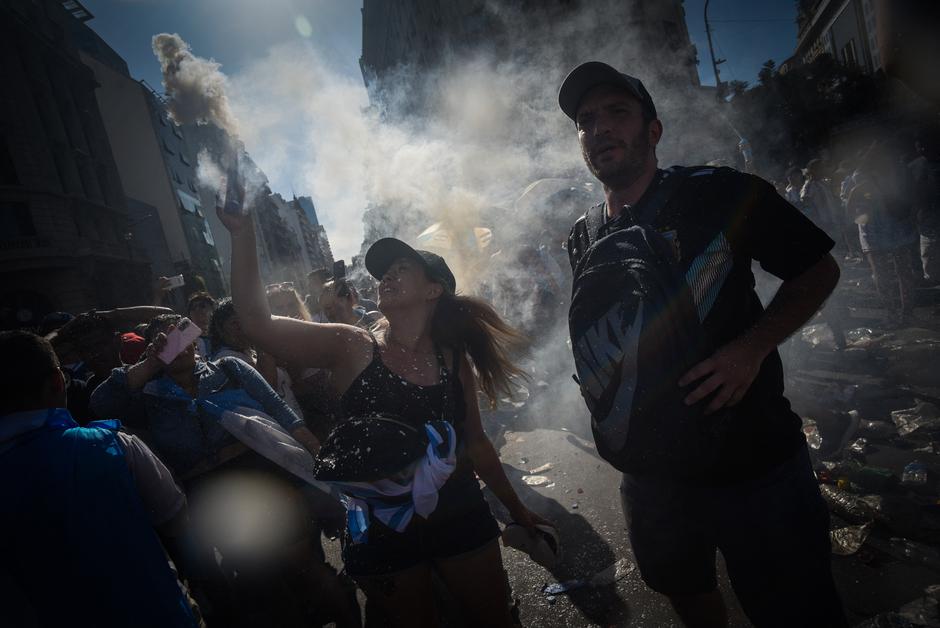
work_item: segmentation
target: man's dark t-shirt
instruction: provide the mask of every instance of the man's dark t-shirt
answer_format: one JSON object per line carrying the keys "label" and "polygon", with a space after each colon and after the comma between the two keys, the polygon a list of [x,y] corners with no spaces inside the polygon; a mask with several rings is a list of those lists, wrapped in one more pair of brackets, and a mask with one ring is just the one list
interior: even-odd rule
{"label": "man's dark t-shirt", "polygon": [[[686,275],[699,308],[714,303],[702,323],[709,345],[718,349],[750,329],[764,312],[754,288],[755,282],[750,263],[756,259],[763,269],[784,280],[795,278],[822,259],[834,245],[833,241],[762,179],[727,168],[674,169],[660,170],[644,197],[635,205],[601,227],[599,236],[630,226],[632,216],[642,216],[653,191],[671,177],[684,177],[650,224],[671,242],[681,271]],[[702,477],[707,481],[725,483],[764,473],[792,456],[804,440],[799,419],[784,396],[783,364],[776,349],[765,359],[757,376],[732,418],[715,468]],[[569,257],[573,270],[589,245],[584,217],[575,224],[568,241]],[[696,384],[691,384],[685,392],[691,392]]]}

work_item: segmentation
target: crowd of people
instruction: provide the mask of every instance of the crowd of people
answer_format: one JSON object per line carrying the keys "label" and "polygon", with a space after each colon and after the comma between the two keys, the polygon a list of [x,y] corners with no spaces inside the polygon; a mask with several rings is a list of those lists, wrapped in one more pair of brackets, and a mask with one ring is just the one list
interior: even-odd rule
{"label": "crowd of people", "polygon": [[[29,458],[33,465],[65,448],[71,457],[6,496],[5,507],[27,508],[28,517],[15,523],[21,541],[10,565],[18,565],[46,534],[62,536],[42,554],[64,569],[78,607],[38,605],[30,584],[8,614],[24,625],[56,625],[77,611],[98,625],[225,626],[362,625],[356,585],[367,593],[371,625],[411,625],[419,608],[421,625],[436,625],[431,566],[483,625],[511,625],[515,620],[496,538],[500,532],[475,478],[482,477],[524,527],[547,523],[519,502],[480,423],[476,383],[493,402],[520,372],[507,357],[523,340],[486,302],[456,295],[454,277],[443,259],[395,240],[380,241],[367,258],[370,271],[381,284],[381,312],[350,283],[321,269],[310,272],[308,292],[303,298],[291,284],[260,285],[251,233],[243,218],[222,214],[233,233],[233,300],[198,291],[189,295],[184,314],[150,305],[45,317],[42,329],[1,333],[0,351],[20,358],[5,377],[0,442],[5,470]],[[429,420],[448,421],[452,446],[446,472],[433,491],[434,506],[407,530],[368,511],[368,543],[352,540],[347,522],[350,500],[336,491],[304,480],[230,424],[233,415],[265,419],[279,438],[305,449],[313,460],[336,427],[346,418],[389,415],[423,433]],[[125,528],[98,567],[139,590],[115,603],[90,591],[102,583],[82,576],[95,551],[81,546],[80,536],[105,537],[113,522]],[[321,535],[343,536],[344,571],[340,575],[326,562]],[[137,603],[148,594],[134,574],[145,574],[156,582],[146,605]],[[127,460],[118,477],[100,480],[101,469],[118,467]],[[3,572],[13,591],[23,589],[17,572]],[[486,586],[488,603],[469,603]],[[167,359],[163,354],[183,337],[179,352]],[[136,561],[141,565],[124,573],[124,564]],[[94,510],[102,499],[111,499],[106,508]],[[31,529],[37,517],[51,521]],[[82,503],[94,491],[97,501]],[[50,481],[60,486],[47,495]],[[75,501],[62,496],[75,490]]]}
{"label": "crowd of people", "polygon": [[[502,534],[477,481],[481,480],[532,539],[553,525],[520,501],[481,423],[479,404],[512,396],[526,337],[502,318],[487,300],[461,294],[446,259],[392,238],[379,239],[364,256],[365,269],[377,283],[377,304],[344,277],[315,269],[303,297],[291,283],[262,285],[252,217],[216,209],[232,240],[231,299],[193,291],[183,313],[152,305],[47,316],[40,329],[0,332],[0,384],[0,470],[8,480],[0,486],[1,591],[15,593],[3,608],[12,625],[188,626],[362,625],[357,589],[365,594],[367,625],[438,626],[442,618],[435,589],[444,586],[470,626],[520,626],[497,539]],[[827,175],[826,163],[815,159],[780,186],[725,168],[658,168],[655,149],[664,129],[642,81],[594,61],[573,69],[558,94],[561,110],[574,121],[586,165],[604,186],[605,201],[576,221],[567,244],[574,280],[570,327],[579,384],[590,411],[599,454],[624,474],[622,497],[632,549],[644,582],[667,598],[687,626],[726,626],[727,614],[715,576],[715,552],[720,548],[744,612],[757,626],[846,625],[829,566],[828,516],[815,483],[799,421],[783,394],[783,370],[776,347],[817,311],[838,282],[839,268],[830,251],[868,257],[879,295],[901,323],[913,313],[912,287],[938,280],[938,144],[927,135],[918,140],[919,158],[905,167],[880,145]],[[562,273],[543,250],[521,247],[519,264],[545,268],[536,313],[548,313]],[[784,281],[765,312],[753,290],[752,260]],[[627,290],[591,294],[591,281],[613,268],[611,282],[636,280]],[[327,563],[322,535],[342,537],[342,572]],[[672,286],[661,310],[653,301],[658,280]],[[665,365],[653,357],[672,351],[679,358]],[[646,371],[664,368],[653,387]],[[675,458],[680,446],[700,457]]]}
{"label": "crowd of people", "polygon": [[889,312],[893,327],[912,323],[916,288],[940,285],[940,140],[936,131],[929,128],[916,133],[910,147],[882,141],[874,143],[853,157],[834,164],[823,158],[813,158],[803,169],[792,167],[786,172],[785,180],[777,183],[778,192],[792,204],[800,209],[835,240],[837,250],[850,262],[862,259],[869,265],[875,289],[883,307]]}

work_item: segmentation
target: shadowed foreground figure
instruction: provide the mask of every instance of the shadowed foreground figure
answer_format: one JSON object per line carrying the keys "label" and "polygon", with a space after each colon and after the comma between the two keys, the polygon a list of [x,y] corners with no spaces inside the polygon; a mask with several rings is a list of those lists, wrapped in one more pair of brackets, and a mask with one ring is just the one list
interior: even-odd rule
{"label": "shadowed foreground figure", "polygon": [[0,624],[7,626],[193,627],[200,625],[177,579],[155,528],[170,538],[181,532],[185,500],[168,470],[140,439],[122,432],[112,422],[79,427],[66,408],[66,381],[49,341],[25,332],[2,332],[0,340],[0,438],[0,570]]}
{"label": "shadowed foreground figure", "polygon": [[[652,99],[640,81],[600,62],[588,62],[572,70],[560,88],[559,106],[575,122],[584,160],[604,187],[606,200],[575,223],[567,246],[575,275],[571,324],[582,389],[592,413],[598,451],[624,473],[622,495],[631,543],[644,582],[667,596],[686,626],[725,626],[728,616],[716,582],[716,549],[724,555],[733,587],[746,614],[756,626],[846,626],[831,574],[828,513],[818,490],[799,422],[783,393],[782,363],[775,347],[814,315],[837,283],[839,270],[829,252],[834,242],[762,179],[726,168],[658,168],[655,148],[663,133]],[[611,284],[628,276],[661,279],[671,290],[644,294],[666,295],[659,308]],[[765,312],[754,290],[752,259],[784,282]],[[614,303],[586,333],[574,335],[579,307],[606,297]],[[607,263],[622,269],[590,295],[582,291],[605,270],[595,265],[599,251],[608,251]],[[669,348],[682,368],[663,363],[659,348]],[[666,327],[666,320],[687,322],[687,326]],[[636,406],[635,398],[655,404]]]}

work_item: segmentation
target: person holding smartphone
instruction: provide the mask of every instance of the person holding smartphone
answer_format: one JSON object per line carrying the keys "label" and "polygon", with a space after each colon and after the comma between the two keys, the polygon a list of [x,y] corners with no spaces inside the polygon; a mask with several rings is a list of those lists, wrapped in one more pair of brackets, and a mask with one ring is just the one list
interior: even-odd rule
{"label": "person holding smartphone", "polygon": [[403,242],[386,237],[372,246],[366,256],[366,269],[380,281],[379,307],[385,317],[377,334],[351,325],[314,323],[271,315],[259,274],[255,236],[251,216],[216,211],[232,237],[232,296],[244,331],[258,348],[290,363],[332,370],[332,384],[347,418],[391,414],[423,431],[425,422],[441,418],[453,426],[457,442],[456,467],[438,490],[436,508],[426,518],[416,515],[400,533],[374,517],[369,524],[367,541],[346,533],[342,551],[346,570],[395,626],[437,626],[439,621],[432,584],[432,570],[439,573],[472,625],[513,626],[507,581],[498,544],[499,528],[480,490],[476,473],[508,509],[515,522],[535,532],[535,525],[548,523],[524,505],[508,481],[494,447],[482,429],[477,399],[478,385],[492,402],[510,393],[512,377],[522,373],[507,356],[524,340],[485,301],[456,294],[456,280],[443,258],[425,251],[416,251]]}
{"label": "person holding smartphone", "polygon": [[[152,339],[142,360],[135,365],[116,368],[92,395],[91,405],[101,418],[115,418],[141,430],[144,437],[171,469],[193,502],[199,502],[202,495],[210,495],[223,477],[248,474],[297,492],[301,487],[299,481],[288,472],[246,446],[224,428],[217,412],[234,396],[241,412],[246,408],[256,410],[270,417],[315,456],[319,448],[319,441],[257,371],[240,359],[229,357],[207,362],[196,359],[195,336],[177,327],[190,322],[175,315],[165,315],[152,322],[150,332]],[[314,516],[302,497],[296,502],[304,505],[302,515],[294,527],[296,535],[288,539],[289,547],[278,555],[291,556],[292,568],[304,580],[310,580],[310,596],[340,620],[340,626],[355,626],[358,609],[348,601],[347,591],[324,559]],[[239,612],[217,599],[214,606],[230,620]],[[176,356],[165,351],[178,343],[181,335],[190,339]]]}

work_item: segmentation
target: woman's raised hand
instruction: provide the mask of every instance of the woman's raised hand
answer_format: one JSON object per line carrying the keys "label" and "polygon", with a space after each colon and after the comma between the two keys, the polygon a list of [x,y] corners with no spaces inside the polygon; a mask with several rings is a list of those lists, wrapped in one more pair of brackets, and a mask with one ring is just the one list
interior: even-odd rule
{"label": "woman's raised hand", "polygon": [[221,197],[217,195],[216,200],[216,213],[222,223],[234,237],[235,236],[245,233],[251,228],[252,222],[252,217],[247,213],[231,213],[224,211],[223,203]]}

